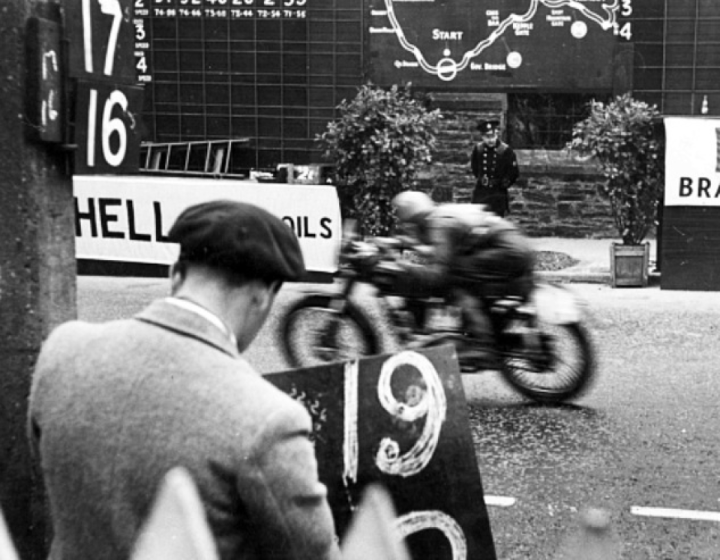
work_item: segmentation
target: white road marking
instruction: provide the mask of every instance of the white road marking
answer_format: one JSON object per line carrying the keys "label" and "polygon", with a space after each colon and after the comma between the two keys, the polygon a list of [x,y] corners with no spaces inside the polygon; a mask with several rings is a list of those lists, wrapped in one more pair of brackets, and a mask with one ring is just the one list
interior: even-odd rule
{"label": "white road marking", "polygon": [[[691,510],[668,508],[650,507],[632,506],[630,510],[631,514],[638,516],[654,517],[678,519],[683,519],[699,521],[708,521],[720,523],[720,512]],[[517,500],[513,497],[486,495],[484,497],[486,506],[509,507],[515,505]]]}
{"label": "white road marking", "polygon": [[638,516],[661,517],[668,518],[720,522],[720,512],[690,510],[666,508],[645,507],[631,506],[631,513]]}
{"label": "white road marking", "polygon": [[485,504],[489,506],[508,507],[512,506],[516,503],[516,499],[512,497],[494,496],[484,495]]}

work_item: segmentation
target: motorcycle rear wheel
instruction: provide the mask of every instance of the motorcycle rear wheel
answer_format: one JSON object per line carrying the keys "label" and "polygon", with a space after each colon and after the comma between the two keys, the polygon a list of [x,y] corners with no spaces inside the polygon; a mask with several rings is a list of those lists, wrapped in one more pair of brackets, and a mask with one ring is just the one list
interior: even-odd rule
{"label": "motorcycle rear wheel", "polygon": [[508,349],[503,352],[501,368],[502,375],[511,386],[525,396],[539,403],[559,403],[577,398],[587,391],[592,383],[595,371],[594,353],[588,332],[580,323],[557,325],[543,325],[542,336],[545,358],[540,360],[534,359],[529,353],[525,355],[516,348]]}
{"label": "motorcycle rear wheel", "polygon": [[380,344],[370,321],[358,306],[347,301],[342,312],[332,308],[336,299],[329,295],[316,294],[305,297],[291,306],[281,319],[281,345],[286,359],[292,367],[309,367],[354,359],[379,353]]}

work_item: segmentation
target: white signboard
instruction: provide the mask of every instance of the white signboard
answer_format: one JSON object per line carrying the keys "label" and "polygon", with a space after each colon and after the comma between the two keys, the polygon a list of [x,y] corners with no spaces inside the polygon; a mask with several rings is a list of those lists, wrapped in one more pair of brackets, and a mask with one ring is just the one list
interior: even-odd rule
{"label": "white signboard", "polygon": [[216,199],[231,199],[255,204],[280,217],[297,235],[308,271],[330,273],[336,272],[341,238],[341,221],[339,203],[336,191],[332,186],[260,183],[252,181],[239,181],[176,177],[124,176],[74,176],[76,244],[77,259],[85,259],[170,265],[177,259],[179,245],[167,242],[167,233],[179,214],[188,206]]}
{"label": "white signboard", "polygon": [[720,206],[720,119],[697,117],[667,117],[664,119],[666,134],[666,152],[665,195],[664,202],[665,206]]}

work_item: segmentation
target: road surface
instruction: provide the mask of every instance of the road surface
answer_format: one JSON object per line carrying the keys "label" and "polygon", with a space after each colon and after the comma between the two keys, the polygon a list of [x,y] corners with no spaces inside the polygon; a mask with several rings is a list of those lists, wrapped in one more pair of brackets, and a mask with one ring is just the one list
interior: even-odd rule
{"label": "road surface", "polygon": [[[622,557],[637,560],[720,558],[720,343],[720,292],[671,292],[653,288],[613,289],[606,286],[576,284],[569,286],[587,302],[588,321],[598,353],[598,379],[592,390],[573,404],[559,407],[542,407],[525,402],[492,373],[463,376],[474,441],[498,555],[502,560],[552,559],[565,534],[572,529],[577,511],[591,505],[609,510],[615,535],[622,548]],[[78,293],[78,313],[83,320],[98,321],[131,315],[152,299],[166,295],[167,280],[80,277]],[[280,294],[275,311],[246,357],[263,373],[286,368],[276,344],[277,314],[310,285],[289,285]]]}

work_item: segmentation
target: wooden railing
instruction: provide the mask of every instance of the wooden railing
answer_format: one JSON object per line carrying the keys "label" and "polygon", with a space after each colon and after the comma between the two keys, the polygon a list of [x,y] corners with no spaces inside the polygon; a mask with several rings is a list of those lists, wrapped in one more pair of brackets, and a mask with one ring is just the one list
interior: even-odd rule
{"label": "wooden railing", "polygon": [[221,177],[247,177],[247,170],[242,167],[242,153],[247,151],[250,145],[250,141],[247,137],[225,140],[158,143],[142,143],[140,149],[141,155],[139,168],[142,173]]}

